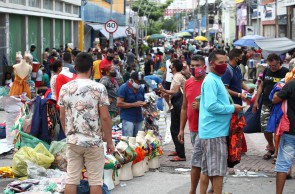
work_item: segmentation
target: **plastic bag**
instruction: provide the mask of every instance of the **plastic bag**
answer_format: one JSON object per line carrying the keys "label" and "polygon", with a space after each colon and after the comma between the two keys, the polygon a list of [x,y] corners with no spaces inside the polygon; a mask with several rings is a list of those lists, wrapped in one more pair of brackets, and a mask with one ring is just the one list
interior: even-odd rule
{"label": "plastic bag", "polygon": [[46,177],[46,169],[44,167],[37,165],[32,162],[28,161],[27,164],[28,168],[27,166],[27,173],[29,178],[34,179],[39,179],[43,177]]}
{"label": "plastic bag", "polygon": [[54,155],[55,159],[53,163],[54,166],[63,171],[66,171],[67,167],[66,147],[66,141],[64,140],[62,141],[52,141],[49,150],[49,152]]}
{"label": "plastic bag", "polygon": [[15,147],[18,149],[25,146],[28,147],[35,148],[37,144],[41,143],[47,148],[45,149],[49,149],[49,145],[48,143],[41,140],[31,135],[21,131],[19,131],[17,136],[16,137],[16,142]]}
{"label": "plastic bag", "polygon": [[12,161],[12,170],[15,176],[20,177],[27,176],[27,170],[28,164],[27,166],[27,161],[30,161],[36,164],[45,168],[49,168],[54,160],[54,156],[50,153],[42,143],[40,143],[33,149],[29,147],[23,147],[17,152],[15,154]]}

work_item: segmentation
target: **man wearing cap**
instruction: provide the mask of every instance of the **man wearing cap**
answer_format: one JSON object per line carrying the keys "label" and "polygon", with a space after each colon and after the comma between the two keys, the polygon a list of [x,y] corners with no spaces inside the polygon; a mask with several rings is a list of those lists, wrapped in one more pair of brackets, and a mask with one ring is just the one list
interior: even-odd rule
{"label": "man wearing cap", "polygon": [[142,130],[143,118],[142,110],[141,106],[145,105],[144,92],[144,88],[140,86],[142,85],[140,84],[144,84],[143,77],[142,73],[137,72],[133,72],[130,77],[130,78],[127,82],[120,86],[119,90],[117,92],[117,105],[120,109],[120,116],[122,120],[123,127],[122,128],[122,135],[125,136],[134,137],[136,136],[138,131]]}

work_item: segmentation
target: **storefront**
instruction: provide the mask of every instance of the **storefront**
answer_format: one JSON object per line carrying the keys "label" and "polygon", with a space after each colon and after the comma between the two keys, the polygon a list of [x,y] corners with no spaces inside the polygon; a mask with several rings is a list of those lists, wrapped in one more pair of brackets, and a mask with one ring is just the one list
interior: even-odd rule
{"label": "storefront", "polygon": [[261,11],[261,17],[262,29],[263,33],[262,35],[267,38],[275,38],[277,33],[276,32],[276,5],[275,0],[265,0],[261,1],[262,10]]}
{"label": "storefront", "polygon": [[292,18],[295,18],[295,0],[284,0],[284,4],[287,8],[287,37],[293,40],[295,40],[295,20]]}

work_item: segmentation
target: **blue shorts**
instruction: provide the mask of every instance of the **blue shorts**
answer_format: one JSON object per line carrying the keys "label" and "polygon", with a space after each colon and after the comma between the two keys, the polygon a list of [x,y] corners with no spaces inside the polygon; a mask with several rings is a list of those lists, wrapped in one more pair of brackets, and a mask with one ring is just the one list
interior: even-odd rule
{"label": "blue shorts", "polygon": [[278,172],[283,172],[287,173],[292,166],[294,162],[295,154],[295,136],[293,135],[283,134],[280,139],[279,149],[278,151],[278,155],[276,163],[275,171]]}

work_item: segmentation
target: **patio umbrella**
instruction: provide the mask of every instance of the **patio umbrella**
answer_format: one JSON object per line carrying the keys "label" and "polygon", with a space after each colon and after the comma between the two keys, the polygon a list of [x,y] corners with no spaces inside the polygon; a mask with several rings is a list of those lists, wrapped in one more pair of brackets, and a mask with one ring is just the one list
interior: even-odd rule
{"label": "patio umbrella", "polygon": [[163,39],[166,37],[164,35],[158,34],[154,34],[150,35],[151,36],[147,39]]}
{"label": "patio umbrella", "polygon": [[206,37],[202,36],[198,36],[194,38],[194,40],[199,41],[208,41],[208,39]]}
{"label": "patio umbrella", "polygon": [[265,37],[257,35],[247,35],[249,36],[245,36],[238,40],[233,43],[234,46],[238,46],[251,47],[258,47],[256,43],[255,44],[255,40],[258,40],[265,39]]}
{"label": "patio umbrella", "polygon": [[191,37],[192,35],[188,32],[181,32],[177,34],[177,36],[186,37]]}

